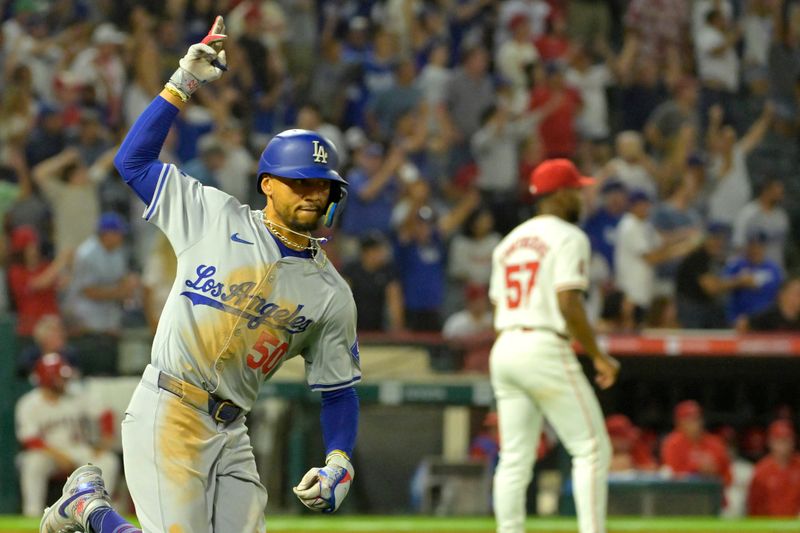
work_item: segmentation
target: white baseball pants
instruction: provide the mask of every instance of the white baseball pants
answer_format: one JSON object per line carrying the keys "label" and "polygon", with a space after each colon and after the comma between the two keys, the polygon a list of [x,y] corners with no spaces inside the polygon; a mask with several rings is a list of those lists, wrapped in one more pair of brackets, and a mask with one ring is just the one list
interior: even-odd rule
{"label": "white baseball pants", "polygon": [[550,332],[538,331],[509,330],[500,334],[491,351],[490,360],[491,379],[497,403],[500,438],[500,457],[494,479],[493,496],[498,533],[524,533],[526,489],[531,480],[544,415],[572,457],[572,480],[580,533],[605,533],[608,470],[611,454],[611,447],[599,403],[568,342]]}
{"label": "white baseball pants", "polygon": [[243,415],[227,426],[215,422],[209,414],[198,409],[172,393],[157,387],[158,370],[148,364],[141,381],[134,393],[122,424],[123,456],[127,483],[136,507],[137,516],[145,533],[249,533],[266,531],[264,512],[267,501],[267,493],[259,478]]}

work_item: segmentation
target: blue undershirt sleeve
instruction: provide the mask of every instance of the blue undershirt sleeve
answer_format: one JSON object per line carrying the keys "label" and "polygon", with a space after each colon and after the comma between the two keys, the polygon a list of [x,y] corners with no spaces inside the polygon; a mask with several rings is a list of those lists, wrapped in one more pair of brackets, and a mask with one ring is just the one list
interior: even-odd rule
{"label": "blue undershirt sleeve", "polygon": [[359,398],[353,386],[333,391],[322,392],[321,424],[326,455],[335,450],[341,450],[351,457],[354,448],[357,433],[359,414]]}
{"label": "blue undershirt sleeve", "polygon": [[114,159],[115,166],[125,181],[147,205],[151,203],[163,165],[158,159],[162,147],[171,126],[178,114],[179,109],[158,95],[139,117],[126,136]]}

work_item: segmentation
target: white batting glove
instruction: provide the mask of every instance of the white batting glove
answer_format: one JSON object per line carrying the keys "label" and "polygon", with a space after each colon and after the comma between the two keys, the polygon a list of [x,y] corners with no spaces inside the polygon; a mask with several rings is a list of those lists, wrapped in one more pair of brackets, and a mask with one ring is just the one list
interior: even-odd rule
{"label": "white batting glove", "polygon": [[218,16],[209,32],[202,42],[192,45],[185,56],[179,62],[179,67],[171,77],[165,87],[177,92],[183,101],[188,100],[195,91],[202,85],[220,78],[227,69],[226,56],[225,52],[222,48],[227,37],[224,33],[225,29],[223,18]]}
{"label": "white batting glove", "polygon": [[350,461],[344,453],[333,452],[326,458],[326,466],[322,468],[312,468],[305,474],[293,491],[304,505],[312,510],[327,513],[331,513],[337,510],[348,493],[354,477],[354,470]]}

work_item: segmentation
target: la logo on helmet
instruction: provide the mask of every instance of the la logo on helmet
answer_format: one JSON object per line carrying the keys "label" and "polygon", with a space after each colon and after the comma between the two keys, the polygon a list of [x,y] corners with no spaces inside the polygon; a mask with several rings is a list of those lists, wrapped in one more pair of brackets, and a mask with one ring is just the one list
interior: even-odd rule
{"label": "la logo on helmet", "polygon": [[319,163],[327,164],[328,154],[324,146],[317,140],[312,141],[314,146],[313,157],[314,162]]}

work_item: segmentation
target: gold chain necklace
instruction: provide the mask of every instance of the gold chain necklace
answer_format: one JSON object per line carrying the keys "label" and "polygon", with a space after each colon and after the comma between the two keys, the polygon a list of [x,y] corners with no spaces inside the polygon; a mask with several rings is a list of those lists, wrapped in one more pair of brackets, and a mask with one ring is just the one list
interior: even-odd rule
{"label": "gold chain necklace", "polygon": [[[268,227],[269,231],[291,249],[296,250],[300,247],[299,251],[310,251],[314,254],[319,248],[317,242],[313,237],[304,235],[274,223],[264,215],[264,224]],[[291,241],[278,230],[278,228],[282,228],[297,234],[308,238],[310,244],[301,247],[298,244]]]}

